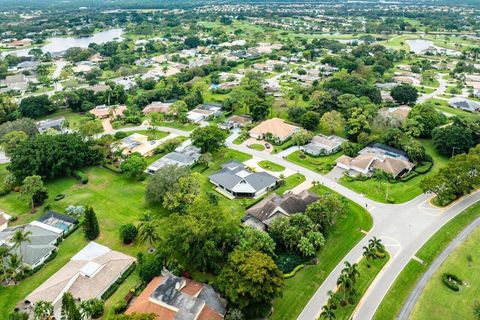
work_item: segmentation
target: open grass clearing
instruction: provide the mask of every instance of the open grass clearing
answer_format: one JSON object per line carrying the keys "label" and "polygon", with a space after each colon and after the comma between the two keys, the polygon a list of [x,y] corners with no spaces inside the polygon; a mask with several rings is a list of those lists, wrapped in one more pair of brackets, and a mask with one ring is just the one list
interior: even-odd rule
{"label": "open grass clearing", "polygon": [[[319,252],[317,256],[319,263],[316,265],[307,265],[293,277],[286,280],[285,288],[283,292],[283,296],[275,300],[273,306],[273,313],[270,319],[274,320],[287,319],[296,319],[310,299],[313,294],[324,281],[330,273],[341,260],[365,235],[360,230],[369,230],[372,226],[372,218],[365,209],[346,198],[342,198],[347,202],[347,213],[344,217],[340,217],[337,221],[335,225],[326,236],[325,245]],[[317,186],[310,189],[313,192],[320,194],[334,192],[323,186]]]}
{"label": "open grass clearing", "polygon": [[283,179],[284,180],[284,184],[275,190],[276,193],[281,195],[285,193],[285,192],[294,188],[302,183],[306,180],[305,176],[299,173],[295,173],[295,174],[289,176]]}
{"label": "open grass clearing", "polygon": [[260,151],[264,151],[265,150],[265,146],[261,144],[251,144],[249,145],[248,146],[248,147],[254,150]]}
{"label": "open grass clearing", "polygon": [[257,163],[262,168],[269,171],[276,172],[281,172],[285,171],[285,167],[282,166],[268,160],[264,160]]}
{"label": "open grass clearing", "polygon": [[429,265],[467,225],[480,216],[480,202],[468,208],[451,220],[432,236],[415,255],[424,261],[427,265],[422,265],[417,261],[412,259],[401,272],[383,299],[374,316],[374,320],[391,320],[396,319],[401,309],[404,302],[420,277],[425,272]]}
{"label": "open grass clearing", "polygon": [[315,172],[319,172],[323,174],[328,173],[335,165],[335,160],[344,153],[340,152],[326,156],[314,157],[306,154],[299,150],[288,155],[286,158],[289,161],[302,166]]}

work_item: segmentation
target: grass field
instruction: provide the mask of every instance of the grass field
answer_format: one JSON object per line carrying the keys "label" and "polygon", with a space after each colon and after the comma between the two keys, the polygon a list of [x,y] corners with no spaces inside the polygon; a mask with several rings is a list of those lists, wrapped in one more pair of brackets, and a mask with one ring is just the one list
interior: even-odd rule
{"label": "grass field", "polygon": [[[463,243],[456,248],[430,279],[413,310],[411,320],[426,320],[434,318],[475,320],[478,319],[473,313],[474,302],[478,300],[480,289],[480,277],[478,276],[480,272],[480,248],[478,244],[480,243],[480,228],[477,228]],[[459,291],[455,292],[448,288],[443,284],[441,279],[443,273],[452,273],[459,277],[466,285],[461,285]],[[469,263],[467,260],[467,255],[471,255],[473,263]]]}
{"label": "grass field", "polygon": [[449,106],[447,101],[440,99],[430,99],[425,102],[433,102],[435,106],[435,108],[441,111],[446,114],[453,116],[457,116],[469,118],[473,120],[474,119],[479,119],[480,115],[473,113],[468,112],[460,109],[453,108]]}
{"label": "grass field", "polygon": [[285,167],[282,166],[267,160],[264,160],[257,163],[262,168],[269,171],[277,172],[281,172],[285,170]]}
{"label": "grass field", "polygon": [[412,259],[401,272],[388,292],[382,301],[374,316],[374,320],[391,320],[395,319],[403,304],[418,280],[438,254],[443,251],[446,247],[467,225],[480,216],[480,203],[477,203],[464,211],[451,220],[428,240],[415,255],[427,263],[423,265]]}
{"label": "grass field", "polygon": [[[349,200],[344,198],[347,203],[348,213],[343,217],[337,220],[336,224],[326,236],[325,244],[317,256],[319,263],[316,265],[308,265],[293,277],[286,280],[286,284],[282,297],[274,300],[272,320],[289,319],[296,319],[313,294],[340,261],[365,235],[359,230],[369,230],[372,226],[372,220],[370,215],[360,206]],[[321,194],[332,191],[323,186],[311,187],[311,191]]]}
{"label": "grass field", "polygon": [[295,173],[295,174],[289,176],[284,179],[284,185],[281,186],[275,190],[276,193],[281,195],[287,191],[292,189],[306,180],[305,176],[299,173]]}
{"label": "grass field", "polygon": [[144,135],[148,137],[148,140],[159,140],[168,136],[169,134],[168,132],[157,130],[154,131],[150,130],[140,130],[138,131],[128,132],[128,136],[129,135],[133,133],[136,133]]}
{"label": "grass field", "polygon": [[324,174],[329,172],[334,165],[335,167],[335,160],[343,154],[341,152],[326,156],[317,157],[313,157],[303,153],[302,151],[295,151],[287,156],[286,159],[291,162],[295,163],[302,166],[315,172],[319,172]]}
{"label": "grass field", "polygon": [[55,113],[39,118],[39,120],[51,119],[55,119],[61,117],[66,117],[64,118],[68,121],[70,129],[77,129],[79,126],[81,121],[84,120],[88,119],[86,116],[79,113],[74,112],[69,109],[63,109],[61,110],[55,112]]}
{"label": "grass field", "polygon": [[421,142],[425,148],[427,153],[431,155],[434,161],[434,165],[432,169],[426,173],[413,178],[411,180],[404,182],[391,183],[387,182],[378,182],[373,179],[369,179],[365,181],[350,181],[345,176],[338,180],[341,184],[359,193],[363,194],[370,199],[380,202],[387,203],[387,187],[388,189],[388,199],[394,203],[402,203],[410,200],[423,193],[420,184],[424,178],[436,174],[440,168],[446,165],[448,159],[437,152],[431,140],[421,140]]}
{"label": "grass field", "polygon": [[265,146],[261,144],[252,144],[247,146],[250,148],[258,151],[263,151],[265,150]]}

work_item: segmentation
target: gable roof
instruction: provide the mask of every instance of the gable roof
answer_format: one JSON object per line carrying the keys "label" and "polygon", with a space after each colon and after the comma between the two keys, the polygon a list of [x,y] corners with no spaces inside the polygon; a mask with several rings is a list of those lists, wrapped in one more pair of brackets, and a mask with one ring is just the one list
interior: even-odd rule
{"label": "gable roof", "polygon": [[263,135],[269,133],[276,137],[282,138],[283,139],[287,138],[292,135],[295,131],[299,129],[298,127],[284,122],[282,119],[277,118],[273,118],[264,121],[249,131],[251,133],[259,135]]}

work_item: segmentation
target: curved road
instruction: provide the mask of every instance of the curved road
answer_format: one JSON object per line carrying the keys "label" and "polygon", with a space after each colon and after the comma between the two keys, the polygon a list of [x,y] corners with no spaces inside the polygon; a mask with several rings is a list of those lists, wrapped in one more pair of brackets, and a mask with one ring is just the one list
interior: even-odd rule
{"label": "curved road", "polygon": [[320,174],[288,161],[279,156],[251,149],[244,145],[236,145],[231,142],[239,135],[233,134],[227,141],[227,147],[250,154],[263,160],[269,160],[302,174],[313,181],[317,181],[366,208],[372,216],[374,224],[372,228],[368,233],[339,263],[314,294],[299,316],[298,320],[313,320],[318,318],[322,307],[327,301],[327,291],[336,289],[336,281],[341,272],[345,261],[356,262],[362,258],[363,248],[371,237],[375,236],[382,239],[391,258],[384,268],[378,275],[362,298],[352,317],[359,320],[371,319],[386,293],[404,267],[427,240],[447,222],[468,207],[480,200],[480,192],[473,193],[447,208],[437,208],[430,205],[429,200],[433,195],[423,194],[408,202],[396,205],[379,203],[365,197]]}
{"label": "curved road", "polygon": [[413,309],[421,295],[425,287],[430,279],[441,265],[460,244],[474,231],[480,226],[480,218],[478,218],[465,228],[448,246],[434,261],[420,279],[411,293],[404,304],[398,318],[400,320],[407,320],[410,316]]}

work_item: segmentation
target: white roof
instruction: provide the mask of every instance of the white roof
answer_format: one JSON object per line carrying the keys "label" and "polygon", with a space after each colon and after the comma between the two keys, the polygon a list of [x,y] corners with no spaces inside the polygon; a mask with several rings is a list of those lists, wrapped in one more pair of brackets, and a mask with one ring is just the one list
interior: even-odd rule
{"label": "white roof", "polygon": [[107,253],[111,251],[111,249],[105,246],[99,244],[95,242],[91,242],[88,244],[81,250],[75,255],[70,259],[73,260],[92,260]]}

